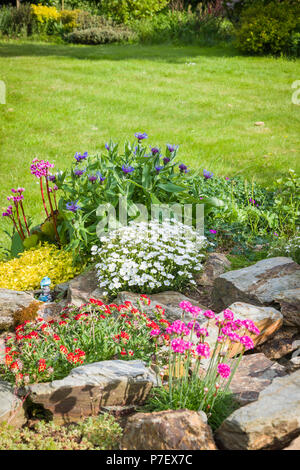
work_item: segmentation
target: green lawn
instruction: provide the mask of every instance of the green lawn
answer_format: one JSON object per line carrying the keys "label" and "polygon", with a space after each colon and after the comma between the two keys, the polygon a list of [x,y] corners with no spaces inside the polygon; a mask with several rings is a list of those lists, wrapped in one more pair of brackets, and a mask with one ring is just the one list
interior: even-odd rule
{"label": "green lawn", "polygon": [[[7,105],[0,105],[0,208],[7,206],[6,196],[12,187],[25,186],[28,210],[37,222],[42,214],[37,183],[30,174],[29,167],[32,158],[37,157],[51,160],[57,169],[69,166],[76,151],[93,153],[104,148],[104,143],[111,137],[122,142],[137,131],[146,131],[150,137],[149,144],[179,144],[181,161],[195,168],[204,168],[224,176],[240,173],[267,183],[281,175],[289,168],[300,169],[300,106],[292,104],[292,83],[300,78],[300,61],[268,58],[243,57],[228,47],[203,48],[194,46],[176,47],[170,45],[154,46],[125,45],[103,46],[69,46],[11,41],[0,43],[0,77],[7,85]],[[255,121],[265,121],[265,127],[254,126]],[[8,227],[1,219],[1,227]]]}

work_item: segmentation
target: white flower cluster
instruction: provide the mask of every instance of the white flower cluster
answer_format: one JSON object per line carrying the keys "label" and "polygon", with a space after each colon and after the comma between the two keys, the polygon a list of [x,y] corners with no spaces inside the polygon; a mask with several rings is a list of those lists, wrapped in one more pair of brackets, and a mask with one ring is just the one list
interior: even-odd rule
{"label": "white flower cluster", "polygon": [[208,244],[206,238],[197,234],[194,228],[183,224],[175,220],[166,219],[161,224],[157,221],[134,223],[111,232],[106,236],[101,238],[101,246],[92,246],[92,254],[95,260],[99,261],[96,267],[99,286],[106,291],[104,295],[113,295],[122,290],[133,290],[137,292],[149,293],[162,290],[179,288],[189,283],[194,284],[193,273],[202,269],[201,261],[204,256],[203,251]]}

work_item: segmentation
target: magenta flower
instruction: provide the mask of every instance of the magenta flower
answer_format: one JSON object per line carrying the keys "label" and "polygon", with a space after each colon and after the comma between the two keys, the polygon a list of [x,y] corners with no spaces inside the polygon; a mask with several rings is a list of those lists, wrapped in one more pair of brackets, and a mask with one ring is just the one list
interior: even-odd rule
{"label": "magenta flower", "polygon": [[160,329],[153,329],[150,333],[151,336],[159,336],[160,334]]}
{"label": "magenta flower", "polygon": [[209,233],[216,234],[217,232],[217,230],[212,229],[208,230],[211,232]]}
{"label": "magenta flower", "polygon": [[208,311],[203,312],[203,315],[208,318],[211,319],[213,319],[215,317],[215,313],[211,310],[206,310]]}
{"label": "magenta flower", "polygon": [[185,341],[181,338],[176,338],[172,340],[171,345],[172,348],[175,353],[179,353],[181,354],[185,353],[185,351],[189,350],[193,347],[193,343],[188,341]]}
{"label": "magenta flower", "polygon": [[228,378],[230,375],[231,371],[230,367],[226,364],[222,363],[220,363],[217,368],[218,370],[218,374],[223,378]]}
{"label": "magenta flower", "polygon": [[196,353],[200,356],[202,356],[206,358],[209,358],[210,354],[210,348],[208,344],[206,343],[200,343],[196,348]]}
{"label": "magenta flower", "polygon": [[230,321],[233,321],[234,319],[234,314],[231,310],[227,309],[226,308],[223,312],[224,318]]}
{"label": "magenta flower", "polygon": [[249,350],[254,348],[254,344],[251,338],[250,337],[245,335],[245,336],[240,337],[240,343],[243,344],[246,350]]}
{"label": "magenta flower", "polygon": [[185,324],[185,323],[180,320],[175,320],[166,330],[167,333],[170,334],[174,334],[186,336],[190,334],[190,330],[189,329]]}

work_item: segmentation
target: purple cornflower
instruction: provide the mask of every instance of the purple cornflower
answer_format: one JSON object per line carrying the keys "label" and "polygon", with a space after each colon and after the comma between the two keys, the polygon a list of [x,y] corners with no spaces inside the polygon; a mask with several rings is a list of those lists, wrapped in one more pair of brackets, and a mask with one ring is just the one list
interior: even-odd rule
{"label": "purple cornflower", "polygon": [[93,183],[96,181],[97,181],[98,177],[97,175],[88,175],[88,180]]}
{"label": "purple cornflower", "polygon": [[276,232],[274,232],[274,236],[278,237],[280,235]]}
{"label": "purple cornflower", "polygon": [[168,149],[170,153],[172,153],[176,150],[178,149],[178,144],[177,146],[175,145],[167,144],[167,149]]}
{"label": "purple cornflower", "polygon": [[213,177],[213,173],[210,172],[205,169],[203,171],[203,175],[205,179],[211,179]]}
{"label": "purple cornflower", "polygon": [[162,166],[155,166],[155,169],[158,174],[164,167]]}
{"label": "purple cornflower", "polygon": [[79,169],[75,169],[74,171],[74,175],[79,177],[83,175],[84,174],[86,170],[85,169],[81,170]]}
{"label": "purple cornflower", "polygon": [[130,173],[134,171],[134,167],[130,166],[126,167],[124,164],[122,167],[122,171],[126,174]]}
{"label": "purple cornflower", "polygon": [[217,231],[213,229],[208,230],[211,232],[209,233],[216,234],[217,232]]}
{"label": "purple cornflower", "polygon": [[77,152],[76,153],[74,156],[74,157],[78,163],[79,162],[82,160],[85,160],[88,156],[88,152],[84,152],[81,156],[81,154]]}
{"label": "purple cornflower", "polygon": [[179,168],[181,173],[187,173],[189,171],[187,167],[187,166],[182,163],[182,164],[179,165]]}
{"label": "purple cornflower", "polygon": [[152,155],[155,155],[159,153],[160,151],[161,150],[157,147],[153,147],[151,148],[150,146],[150,148]]}
{"label": "purple cornflower", "polygon": [[77,210],[81,210],[81,208],[78,204],[78,200],[75,202],[73,201],[66,204],[66,209],[73,212],[74,213],[76,213]]}
{"label": "purple cornflower", "polygon": [[110,149],[109,144],[107,143],[105,143],[105,147],[108,152]]}
{"label": "purple cornflower", "polygon": [[166,165],[170,162],[170,158],[168,157],[164,157],[163,160],[164,165]]}
{"label": "purple cornflower", "polygon": [[145,132],[143,133],[135,133],[135,137],[137,138],[139,142],[143,140],[148,138],[148,136]]}

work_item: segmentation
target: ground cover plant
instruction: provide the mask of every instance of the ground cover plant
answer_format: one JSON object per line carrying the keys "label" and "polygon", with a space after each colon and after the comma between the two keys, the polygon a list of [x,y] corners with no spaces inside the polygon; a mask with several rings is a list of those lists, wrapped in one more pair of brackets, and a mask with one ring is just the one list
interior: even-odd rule
{"label": "ground cover plant", "polygon": [[208,244],[206,239],[198,234],[193,227],[185,225],[175,220],[164,219],[161,224],[157,221],[133,223],[123,228],[110,232],[107,236],[101,237],[101,247],[93,246],[92,250],[100,288],[104,289],[103,295],[116,295],[118,291],[134,290],[136,292],[148,293],[166,290],[183,290],[185,286],[196,284],[192,276],[202,270],[202,262],[205,250]]}
{"label": "ground cover plant", "polygon": [[96,417],[90,417],[78,424],[71,424],[62,426],[51,422],[36,421],[33,426],[20,429],[15,428],[6,423],[0,423],[0,449],[3,450],[110,450],[118,448],[118,444],[122,434],[122,429],[113,417],[108,414],[102,414]]}

